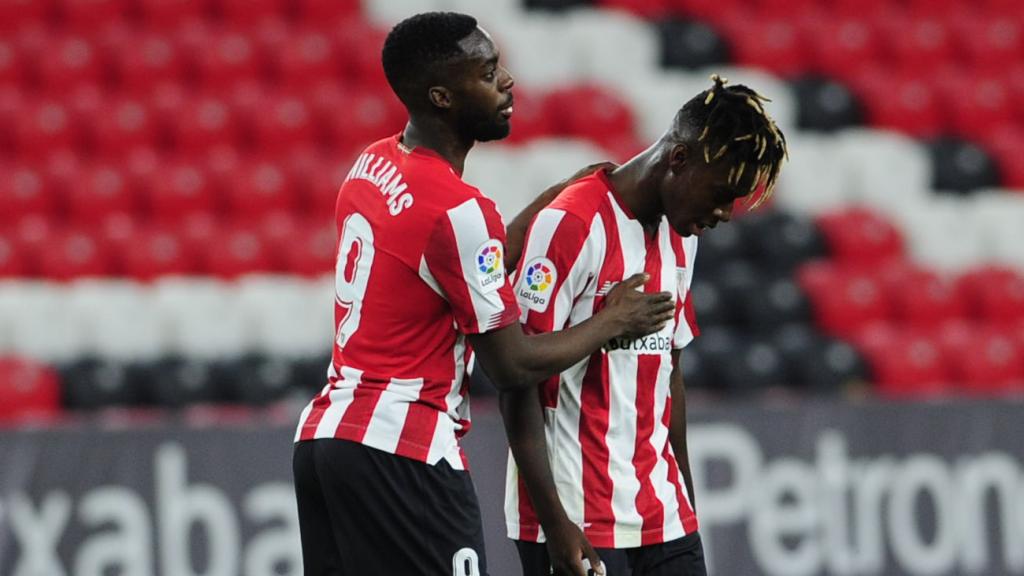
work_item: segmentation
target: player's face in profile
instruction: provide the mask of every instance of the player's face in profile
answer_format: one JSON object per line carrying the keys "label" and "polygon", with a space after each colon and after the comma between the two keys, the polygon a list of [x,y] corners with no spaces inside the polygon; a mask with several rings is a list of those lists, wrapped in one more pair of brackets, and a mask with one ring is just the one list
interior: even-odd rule
{"label": "player's face in profile", "polygon": [[710,166],[700,160],[687,164],[677,176],[665,180],[662,192],[662,202],[667,219],[674,230],[682,236],[701,235],[705,229],[715,227],[719,222],[728,221],[731,217],[734,201],[743,194],[737,187],[728,183],[729,166],[720,164]]}
{"label": "player's face in profile", "polygon": [[467,56],[461,64],[456,94],[460,131],[465,135],[477,141],[501,140],[510,134],[513,96],[511,90],[514,84],[513,78],[499,62],[499,52],[488,34],[479,28],[460,43]]}

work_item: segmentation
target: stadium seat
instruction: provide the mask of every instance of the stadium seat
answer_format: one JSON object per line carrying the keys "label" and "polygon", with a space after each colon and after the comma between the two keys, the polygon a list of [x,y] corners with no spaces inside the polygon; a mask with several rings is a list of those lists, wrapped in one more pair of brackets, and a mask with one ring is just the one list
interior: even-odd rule
{"label": "stadium seat", "polygon": [[284,3],[280,0],[214,0],[214,9],[224,21],[234,24],[253,24],[265,19],[279,17],[284,12]]}
{"label": "stadium seat", "polygon": [[250,354],[239,359],[225,363],[224,370],[232,376],[223,380],[227,400],[249,405],[263,405],[283,399],[295,384],[297,377],[294,363],[284,358],[270,356],[259,354]]}
{"label": "stadium seat", "polygon": [[152,281],[162,276],[171,275],[189,275],[198,271],[195,254],[191,253],[185,243],[170,231],[158,229],[149,229],[137,233],[131,244],[122,248],[118,260],[122,271],[129,277],[143,282]]}
{"label": "stadium seat", "polygon": [[280,53],[273,56],[275,72],[281,83],[291,89],[309,88],[336,76],[338,72],[338,60],[332,38],[326,34],[310,30],[306,30],[291,38]]}
{"label": "stadium seat", "polygon": [[710,275],[702,274],[696,277],[692,284],[690,293],[692,297],[692,302],[697,320],[702,329],[714,326],[721,326],[729,324],[731,320],[731,312],[728,304],[724,299],[722,290]]}
{"label": "stadium seat", "polygon": [[131,214],[135,212],[138,201],[137,194],[124,174],[111,165],[100,164],[87,167],[80,173],[77,184],[69,189],[66,199],[68,206],[69,215],[73,222],[83,225],[95,225],[113,216],[120,214]]}
{"label": "stadium seat", "polygon": [[822,214],[816,218],[816,222],[832,256],[844,265],[868,267],[884,263],[889,260],[902,258],[904,252],[902,235],[893,223],[882,217],[880,213],[868,209],[854,208],[848,210]]}
{"label": "stadium seat", "polygon": [[727,41],[717,29],[703,22],[683,20],[672,18],[658,23],[661,46],[660,64],[665,68],[698,69],[731,61],[731,51]]}
{"label": "stadium seat", "polygon": [[831,263],[813,262],[801,267],[798,273],[798,281],[811,302],[816,323],[822,329],[831,335],[842,337],[850,336],[871,323],[890,320],[890,304],[885,298],[885,294],[877,279],[870,274],[851,270],[845,270]]}
{"label": "stadium seat", "polygon": [[355,84],[369,87],[389,93],[389,89],[381,62],[381,52],[388,29],[382,29],[371,26],[362,18],[353,18],[344,20],[332,28],[333,40],[340,59],[342,76],[350,85]]}
{"label": "stadium seat", "polygon": [[647,141],[652,142],[661,136],[685,101],[681,95],[695,95],[710,87],[708,76],[697,73],[672,70],[654,72],[642,71],[631,77],[630,82],[617,87],[631,104],[637,127],[638,136]]}
{"label": "stadium seat", "polygon": [[860,105],[853,93],[840,83],[815,76],[804,76],[793,81],[794,92],[799,102],[799,108],[797,121],[800,128],[805,130],[830,131],[861,124],[863,116]]}
{"label": "stadium seat", "polygon": [[557,119],[551,117],[547,108],[543,105],[544,100],[542,95],[533,93],[526,89],[522,89],[516,86],[514,90],[514,114],[511,122],[512,126],[511,133],[505,142],[512,143],[522,143],[538,138],[554,136],[557,129]]}
{"label": "stadium seat", "polygon": [[891,213],[904,233],[908,255],[916,262],[939,271],[956,272],[988,261],[991,257],[983,251],[980,235],[974,234],[951,234],[949,230],[956,230],[965,225],[971,212],[969,199],[951,195],[932,195],[930,201],[921,203],[915,210],[896,210]]}
{"label": "stadium seat", "polygon": [[296,97],[282,96],[269,98],[259,108],[257,113],[250,119],[254,129],[255,145],[259,153],[269,155],[278,155],[287,149],[302,145],[309,145],[315,142],[315,127],[312,113],[304,101]]}
{"label": "stadium seat", "polygon": [[935,137],[944,131],[947,119],[942,109],[940,100],[930,83],[916,75],[899,74],[878,65],[867,65],[851,76],[850,83],[855,92],[859,95],[871,124],[879,127],[892,129],[917,137]]}
{"label": "stadium seat", "polygon": [[73,121],[71,113],[65,105],[53,100],[34,101],[18,113],[15,122],[15,131],[14,144],[18,154],[25,158],[36,158],[52,154],[56,151],[73,149],[79,144],[79,130]]}
{"label": "stadium seat", "polygon": [[153,360],[159,357],[167,345],[167,336],[158,315],[152,313],[152,296],[148,289],[134,282],[104,280],[100,281],[78,281],[68,295],[68,313],[80,327],[86,339],[85,351],[87,355],[126,363]]}
{"label": "stadium seat", "polygon": [[93,30],[102,25],[121,20],[126,16],[127,6],[125,0],[57,0],[57,13],[65,26],[85,32]]}
{"label": "stadium seat", "polygon": [[985,329],[976,331],[951,352],[949,357],[953,374],[961,385],[960,390],[969,393],[988,395],[994,394],[1017,393],[1024,391],[1024,355],[1019,344],[1007,334]]}
{"label": "stadium seat", "polygon": [[852,387],[863,386],[867,379],[867,370],[863,360],[853,347],[844,342],[823,337],[815,330],[806,324],[790,324],[782,327],[773,335],[772,340],[776,344],[785,364],[787,373],[787,383],[798,390],[814,394],[835,395],[850,391]]}
{"label": "stadium seat", "polygon": [[147,397],[158,406],[169,408],[182,408],[190,405],[211,403],[222,401],[226,396],[220,383],[224,378],[224,371],[221,364],[210,360],[194,357],[173,356],[162,359],[151,364],[148,370],[156,376],[146,384],[145,388]]}
{"label": "stadium seat", "polygon": [[1014,126],[1010,125],[999,126],[983,137],[980,143],[994,159],[998,166],[1002,183],[1005,187],[1024,190],[1024,163],[1018,161],[1020,150],[1024,148],[1024,124]]}
{"label": "stadium seat", "polygon": [[684,366],[691,355],[699,356],[704,380],[709,391],[720,393],[729,391],[732,384],[725,379],[729,376],[724,372],[723,368],[734,361],[739,354],[742,345],[737,334],[733,329],[722,326],[709,326],[702,328],[701,335],[687,348],[682,361]]}
{"label": "stadium seat", "polygon": [[888,300],[892,303],[893,316],[895,320],[910,328],[924,329],[936,327],[945,322],[966,317],[968,313],[966,303],[952,279],[934,272],[902,262],[897,262],[888,265],[881,270],[879,275]]}
{"label": "stadium seat", "polygon": [[334,226],[318,226],[313,222],[299,230],[295,238],[285,244],[283,248],[284,267],[288,273],[311,277],[332,273],[335,265],[336,255],[336,234]]}
{"label": "stadium seat", "polygon": [[850,201],[867,204],[882,213],[913,210],[930,199],[928,192],[931,183],[932,167],[927,149],[914,140],[903,135],[875,130],[849,129],[838,134],[833,152],[841,163],[844,180],[849,187]]}
{"label": "stadium seat", "polygon": [[[581,10],[568,13],[566,34],[573,39],[577,72],[583,81],[612,86],[629,81],[624,77],[623,70],[635,73],[645,69],[651,73],[656,73],[660,47],[656,30],[647,23],[625,13],[605,10]],[[519,114],[523,107],[517,107],[516,124],[521,120]]]}
{"label": "stadium seat", "polygon": [[292,210],[296,200],[289,175],[283,167],[273,162],[263,161],[241,164],[235,172],[225,192],[228,207],[232,214],[243,220],[249,220],[273,212],[288,212]]}
{"label": "stadium seat", "polygon": [[909,16],[888,14],[877,22],[885,32],[882,36],[886,41],[888,52],[902,70],[913,72],[932,69],[939,65],[953,61],[956,48],[952,34],[944,22],[933,14],[924,17],[919,15]]}
{"label": "stadium seat", "polygon": [[503,63],[518,83],[536,90],[546,90],[578,81],[585,70],[574,68],[578,61],[576,47],[572,44],[573,39],[568,33],[568,16],[564,14],[546,14],[533,16],[522,16],[496,20],[491,25],[491,31],[497,45],[502,52]]}
{"label": "stadium seat", "polygon": [[115,71],[122,89],[139,93],[144,93],[160,83],[177,83],[183,81],[184,71],[184,62],[171,40],[165,36],[149,33],[142,33],[129,39],[124,47],[116,55]]}
{"label": "stadium seat", "polygon": [[811,56],[814,60],[813,66],[819,72],[847,81],[851,80],[865,63],[880,61],[880,40],[874,27],[867,21],[863,19],[863,13],[853,17],[839,18],[827,18],[813,22],[805,31],[809,36],[809,41],[813,48]]}
{"label": "stadium seat", "polygon": [[612,91],[604,87],[596,85],[577,85],[552,91],[547,95],[543,104],[547,116],[553,119],[557,133],[566,136],[573,136],[589,140],[601,146],[608,146],[618,141],[634,138],[634,121],[631,109],[621,98]]}
{"label": "stadium seat", "polygon": [[979,188],[991,188],[999,185],[999,169],[992,157],[981,147],[971,142],[952,137],[945,137],[930,142],[929,146],[933,167],[933,188],[966,193]]}
{"label": "stadium seat", "polygon": [[111,272],[112,264],[110,255],[104,252],[104,246],[93,237],[80,231],[70,230],[62,230],[46,240],[45,244],[38,257],[38,267],[43,276],[53,281],[66,281],[87,277],[103,277]]}
{"label": "stadium seat", "polygon": [[45,174],[27,165],[22,164],[4,165],[1,169],[5,176],[0,179],[0,203],[4,208],[0,213],[0,226],[13,226],[26,217],[37,216],[49,217],[56,208],[56,200],[54,192],[50,186]]}
{"label": "stadium seat", "polygon": [[5,38],[0,40],[0,85],[17,85],[22,82],[25,75],[24,65],[21,56],[14,43]]}
{"label": "stadium seat", "polygon": [[35,0],[10,0],[0,3],[0,28],[6,32],[19,30],[25,27],[33,27],[51,24],[54,19],[53,7],[52,3]]}
{"label": "stadium seat", "polygon": [[201,20],[207,16],[209,7],[209,0],[137,0],[137,4],[145,23],[149,26],[169,30],[182,24]]}
{"label": "stadium seat", "polygon": [[143,102],[131,98],[112,102],[106,112],[97,116],[91,130],[92,141],[96,155],[107,158],[121,158],[134,148],[157,146],[159,142],[159,135],[154,120]]}
{"label": "stadium seat", "polygon": [[945,94],[945,102],[952,115],[952,126],[956,134],[967,138],[978,139],[1007,124],[1012,125],[1018,117],[1024,118],[1024,115],[1018,115],[1017,107],[1008,83],[1002,78],[1003,70],[995,73],[985,74],[972,74],[963,79],[970,88],[965,90],[963,84],[957,83],[955,91]]}
{"label": "stadium seat", "polygon": [[[798,265],[807,261],[825,256],[826,246],[820,232],[811,219],[797,216],[783,210],[766,210],[748,214],[735,223],[741,228],[744,248],[749,257],[760,265],[762,269],[778,274],[790,274]],[[705,245],[702,241],[698,259]]]}
{"label": "stadium seat", "polygon": [[6,236],[0,233],[0,280],[22,276],[26,274],[27,268],[24,257],[18,249],[13,239]]}
{"label": "stadium seat", "polygon": [[[319,122],[323,122],[328,128],[330,139],[339,150],[352,150],[363,147],[381,138],[398,133],[404,125],[405,115],[397,99],[390,97],[382,98],[372,90],[357,89],[346,95],[338,107],[331,108],[323,107],[315,112]],[[339,108],[348,112],[344,114],[336,113]]]}
{"label": "stadium seat", "polygon": [[696,276],[699,277],[706,272],[713,274],[719,269],[729,263],[743,259],[746,254],[747,247],[744,242],[746,238],[745,231],[737,225],[729,224],[717,227],[701,238],[698,247],[695,268],[703,271]]}
{"label": "stadium seat", "polygon": [[774,388],[785,388],[789,383],[784,360],[774,344],[767,339],[742,342],[732,357],[716,370],[721,377],[719,384],[732,396],[737,396],[768,391]]}
{"label": "stadium seat", "polygon": [[854,190],[845,176],[844,165],[835,150],[838,142],[834,136],[804,132],[799,132],[792,134],[786,134],[790,160],[780,174],[778,188],[778,194],[774,201],[778,207],[800,215],[813,215],[824,210],[835,210],[846,206],[852,199]]}
{"label": "stadium seat", "polygon": [[241,138],[241,129],[235,112],[225,100],[212,97],[203,97],[186,103],[173,121],[172,132],[173,140],[177,149],[186,154],[203,152],[215,145],[237,146]]}
{"label": "stadium seat", "polygon": [[304,279],[292,277],[261,277],[257,276],[240,279],[236,298],[249,323],[248,329],[254,340],[255,351],[265,357],[276,356],[286,360],[293,360],[320,354],[332,341],[333,324],[330,314],[334,300],[329,296],[323,299],[317,291],[314,284]]}
{"label": "stadium seat", "polygon": [[608,9],[628,12],[634,14],[639,17],[650,20],[659,20],[669,15],[672,8],[672,0],[598,0],[598,5],[603,9]]}
{"label": "stadium seat", "polygon": [[153,180],[145,190],[146,199],[150,215],[156,222],[173,223],[192,215],[213,213],[216,209],[216,193],[206,171],[196,163],[178,161],[162,166],[153,176]]}
{"label": "stadium seat", "polygon": [[866,356],[871,368],[878,391],[883,396],[920,399],[943,395],[949,392],[952,375],[947,367],[940,348],[934,339],[925,335],[911,331],[902,331],[867,345]]}
{"label": "stadium seat", "polygon": [[784,17],[749,19],[744,16],[734,25],[729,26],[733,59],[735,63],[746,67],[768,69],[784,78],[792,78],[808,72],[811,66],[810,57],[811,52],[805,44],[797,24],[792,19]]}
{"label": "stadium seat", "polygon": [[358,15],[361,10],[361,0],[298,0],[297,5],[298,18],[305,23],[315,25],[329,25],[336,21],[343,19],[350,19]]}
{"label": "stadium seat", "polygon": [[57,94],[79,84],[98,84],[103,80],[104,66],[94,46],[84,38],[75,36],[54,36],[42,50],[47,56],[37,63],[38,67],[37,74],[41,86],[52,94]]}
{"label": "stadium seat", "polygon": [[68,313],[67,290],[65,285],[39,281],[13,281],[0,283],[0,353],[11,354],[48,363],[62,363],[81,356],[86,345],[84,333]]}
{"label": "stadium seat", "polygon": [[153,284],[154,313],[160,317],[168,336],[167,353],[190,359],[211,361],[228,358],[236,358],[253,349],[253,339],[247,331],[247,321],[229,285],[209,278],[184,278],[164,277]]}
{"label": "stadium seat", "polygon": [[199,79],[205,87],[214,90],[227,89],[239,81],[259,78],[260,64],[256,48],[248,37],[236,32],[231,32],[215,36],[199,50],[197,62]]}
{"label": "stadium seat", "polygon": [[1019,18],[1011,18],[1009,14],[1003,15],[996,12],[981,13],[953,22],[958,44],[963,48],[967,64],[971,69],[999,73],[1003,73],[1007,62],[1020,62],[1024,55],[1024,22]]}
{"label": "stadium seat", "polygon": [[270,249],[256,231],[246,226],[239,225],[224,228],[216,231],[212,239],[212,243],[202,255],[204,269],[208,274],[225,279],[233,279],[246,274],[272,272],[277,269],[277,263],[273,261]]}
{"label": "stadium seat", "polygon": [[41,421],[48,421],[60,414],[60,384],[57,372],[44,364],[13,356],[0,356],[0,396],[4,397],[4,402],[0,403],[0,425]]}
{"label": "stadium seat", "polygon": [[995,325],[1014,326],[1024,320],[1024,276],[1012,269],[992,266],[988,266],[969,271],[958,280],[959,288],[976,318]]}

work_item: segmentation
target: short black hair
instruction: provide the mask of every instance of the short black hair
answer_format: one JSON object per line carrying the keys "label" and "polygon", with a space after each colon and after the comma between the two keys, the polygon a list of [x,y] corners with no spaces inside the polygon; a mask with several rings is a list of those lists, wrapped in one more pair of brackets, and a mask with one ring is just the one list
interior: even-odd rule
{"label": "short black hair", "polygon": [[450,12],[426,12],[409,17],[394,26],[385,40],[382,52],[382,63],[386,78],[395,94],[409,107],[415,106],[417,96],[436,73],[439,65],[464,54],[459,43],[477,29],[477,21],[472,16]]}
{"label": "short black hair", "polygon": [[674,136],[679,140],[694,143],[708,165],[720,160],[730,165],[729,183],[752,194],[760,185],[765,186],[758,198],[752,198],[755,208],[772,195],[784,159],[788,158],[787,143],[784,135],[764,109],[763,104],[770,101],[749,87],[742,85],[726,86],[727,80],[715,74],[712,78],[713,86],[688,101],[677,114],[673,128]]}

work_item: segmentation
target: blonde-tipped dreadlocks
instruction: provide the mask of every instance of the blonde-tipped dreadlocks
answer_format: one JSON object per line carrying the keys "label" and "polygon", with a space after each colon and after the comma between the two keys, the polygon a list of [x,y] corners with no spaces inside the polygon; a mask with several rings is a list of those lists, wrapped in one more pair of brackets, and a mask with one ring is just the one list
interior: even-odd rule
{"label": "blonde-tipped dreadlocks", "polygon": [[772,195],[783,160],[789,158],[785,137],[764,109],[763,103],[770,101],[752,89],[742,85],[726,86],[728,81],[716,74],[712,74],[713,86],[688,102],[682,110],[691,120],[691,125],[699,130],[697,141],[703,147],[702,155],[706,163],[729,162],[729,184],[753,193],[762,183],[765,190],[753,202],[751,209],[758,207]]}

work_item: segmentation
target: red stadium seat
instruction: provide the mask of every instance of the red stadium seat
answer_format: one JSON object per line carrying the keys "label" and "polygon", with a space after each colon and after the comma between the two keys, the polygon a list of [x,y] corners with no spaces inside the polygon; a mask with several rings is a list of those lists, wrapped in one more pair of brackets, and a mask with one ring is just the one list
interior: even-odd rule
{"label": "red stadium seat", "polygon": [[62,230],[53,234],[45,240],[38,255],[38,265],[43,276],[50,280],[67,281],[85,277],[105,277],[111,272],[112,264],[110,255],[103,251],[104,245],[92,236],[76,230]]}
{"label": "red stadium seat", "polygon": [[238,33],[228,33],[215,36],[209,40],[207,45],[201,47],[197,60],[199,78],[203,85],[212,89],[224,89],[232,86],[240,81],[259,78],[261,68],[261,61],[256,48],[248,37]]}
{"label": "red stadium seat", "polygon": [[13,239],[0,233],[0,279],[22,276],[26,274],[26,264],[23,256],[18,249],[17,245]]}
{"label": "red stadium seat", "polygon": [[810,28],[806,29],[812,48],[809,52],[814,60],[814,65],[818,71],[836,76],[841,79],[848,81],[856,77],[858,71],[868,64],[880,60],[880,41],[875,30],[868,21],[858,17],[851,18],[830,19],[814,22]]}
{"label": "red stadium seat", "polygon": [[362,9],[360,0],[298,0],[298,17],[307,24],[331,26],[334,22],[358,17]]}
{"label": "red stadium seat", "polygon": [[824,237],[832,255],[840,261],[851,265],[872,266],[883,263],[889,260],[901,258],[903,254],[903,240],[899,231],[892,223],[873,211],[863,208],[855,208],[847,210],[824,214],[817,217],[816,222]]}
{"label": "red stadium seat", "polygon": [[946,108],[950,111],[953,127],[958,134],[970,138],[978,138],[1008,124],[1013,125],[1014,120],[1018,117],[1018,103],[1014,99],[1009,87],[1000,74],[990,74],[982,76],[977,75],[965,76],[961,78],[946,90],[945,96]]}
{"label": "red stadium seat", "polygon": [[685,17],[696,17],[716,23],[720,23],[724,20],[729,19],[739,12],[744,12],[740,8],[745,8],[745,4],[740,0],[668,0],[672,11],[676,14]]}
{"label": "red stadium seat", "polygon": [[124,273],[137,280],[150,281],[166,275],[185,275],[197,273],[198,269],[195,255],[188,250],[187,244],[169,230],[158,228],[154,230],[144,230],[139,233],[131,244],[121,251],[120,256],[121,267]]}
{"label": "red stadium seat", "polygon": [[20,112],[15,120],[15,148],[20,155],[27,158],[36,158],[51,154],[60,150],[73,150],[79,143],[79,128],[73,120],[72,112],[63,104],[49,99],[30,103]]}
{"label": "red stadium seat", "polygon": [[307,214],[314,218],[320,218],[322,222],[329,222],[333,221],[338,192],[352,165],[352,161],[343,161],[331,160],[320,164],[314,171],[303,199],[303,205]]}
{"label": "red stadium seat", "polygon": [[265,161],[241,164],[231,179],[231,184],[225,191],[228,207],[233,215],[243,221],[247,221],[275,212],[290,212],[296,203],[288,172],[280,165],[270,162]]}
{"label": "red stadium seat", "polygon": [[916,72],[933,69],[937,66],[954,61],[956,48],[952,33],[944,21],[931,14],[927,17],[902,15],[898,17],[888,16],[878,22],[884,33],[890,53],[899,67],[908,72]]}
{"label": "red stadium seat", "polygon": [[207,17],[209,10],[209,0],[135,0],[143,19],[150,28],[170,30],[184,23],[196,22]]}
{"label": "red stadium seat", "polygon": [[1024,277],[1014,270],[995,267],[986,267],[963,274],[958,282],[958,287],[962,292],[966,301],[977,318],[994,325],[1007,326],[1014,326],[1024,321]]}
{"label": "red stadium seat", "polygon": [[558,134],[585,138],[602,145],[615,142],[625,138],[632,139],[635,135],[635,126],[631,107],[620,97],[604,87],[592,85],[579,85],[556,90],[548,94],[543,103],[547,115],[554,120]]}
{"label": "red stadium seat", "polygon": [[70,216],[75,223],[86,225],[96,225],[117,214],[134,214],[138,201],[136,191],[131,188],[129,180],[121,171],[111,165],[95,165],[87,168],[79,174],[75,185],[69,189],[67,198]]}
{"label": "red stadium seat", "polygon": [[277,18],[283,15],[284,3],[280,0],[215,0],[215,8],[226,23],[238,24],[253,24],[269,18]]}
{"label": "red stadium seat", "polygon": [[322,33],[307,31],[292,38],[274,58],[276,73],[281,83],[292,88],[309,88],[336,76],[338,71],[337,60],[332,39],[327,35]]}
{"label": "red stadium seat", "polygon": [[121,99],[110,104],[104,113],[97,115],[92,130],[93,143],[95,147],[94,153],[101,157],[122,159],[131,149],[159,146],[159,134],[156,122],[143,101],[132,99]]}
{"label": "red stadium seat", "polygon": [[811,302],[816,323],[822,329],[830,334],[838,336],[848,336],[873,323],[890,320],[890,305],[886,298],[886,294],[878,280],[870,274],[841,268],[831,263],[818,263],[805,264],[798,272],[798,281]]}
{"label": "red stadium seat", "polygon": [[51,217],[56,206],[56,200],[54,193],[44,173],[31,167],[22,165],[0,166],[3,176],[0,180],[0,206],[4,206],[0,213],[0,227],[15,224],[25,218],[33,216]]}
{"label": "red stadium seat", "polygon": [[628,11],[642,18],[654,20],[659,20],[669,15],[673,8],[673,2],[670,0],[598,0],[597,4],[604,9],[610,9]]}
{"label": "red stadium seat", "polygon": [[201,152],[216,146],[237,146],[241,140],[241,128],[232,108],[227,101],[219,98],[202,97],[184,104],[172,128],[172,140],[179,151],[188,154]]}
{"label": "red stadium seat", "polygon": [[324,225],[316,221],[311,221],[301,229],[300,233],[284,246],[284,258],[285,270],[289,273],[313,277],[331,273],[334,269],[336,257],[336,233],[333,225]]}
{"label": "red stadium seat", "polygon": [[557,120],[550,115],[549,110],[544,104],[543,98],[517,86],[514,90],[514,114],[511,124],[511,132],[506,142],[513,143],[525,142],[536,138],[554,135],[558,130]]}
{"label": "red stadium seat", "polygon": [[99,84],[103,79],[104,66],[95,47],[84,38],[76,36],[54,36],[43,49],[45,56],[38,61],[38,71],[39,81],[42,86],[53,93],[57,93],[81,83]]}
{"label": "red stadium seat", "polygon": [[251,119],[254,130],[255,145],[259,151],[268,154],[278,154],[285,150],[301,145],[314,143],[316,134],[312,112],[303,100],[296,97],[269,97]]}
{"label": "red stadium seat", "polygon": [[1024,352],[1019,345],[1010,334],[991,330],[977,330],[954,349],[950,349],[949,359],[953,375],[964,391],[980,394],[995,394],[1024,391]]}
{"label": "red stadium seat", "polygon": [[[398,133],[403,127],[406,120],[405,110],[394,96],[382,94],[378,90],[360,89],[346,94],[340,108],[322,107],[316,111],[318,122],[328,127],[331,142],[340,150],[345,151],[363,147],[379,139]],[[336,113],[338,109],[347,111],[343,114]]]}
{"label": "red stadium seat", "polygon": [[273,272],[276,268],[269,248],[258,232],[250,227],[235,226],[224,230],[218,230],[204,253],[205,269],[207,273],[224,278],[236,278],[245,274]]}
{"label": "red stadium seat", "polygon": [[154,175],[153,180],[147,188],[148,205],[151,218],[158,222],[169,223],[185,220],[194,215],[207,215],[216,212],[216,193],[205,170],[198,163],[176,162],[160,167]]}
{"label": "red stadium seat", "polygon": [[891,304],[895,319],[910,328],[922,329],[933,328],[947,322],[965,318],[967,314],[967,307],[953,281],[930,271],[902,263],[887,266],[880,272],[880,278],[886,293],[886,298]]}
{"label": "red stadium seat", "polygon": [[53,369],[31,360],[8,356],[0,358],[0,397],[5,398],[0,404],[0,424],[11,424],[29,421],[51,420],[60,414],[60,383],[58,373]]}
{"label": "red stadium seat", "polygon": [[853,87],[865,104],[869,120],[873,125],[898,130],[917,137],[932,137],[944,132],[947,114],[942,110],[940,100],[929,82],[912,76],[901,76],[898,72],[876,67],[868,67],[855,74],[851,81]]}
{"label": "red stadium seat", "polygon": [[351,84],[356,83],[364,85],[376,90],[389,90],[381,62],[381,51],[387,32],[371,27],[362,18],[346,19],[335,26],[332,30],[337,55],[341,61],[342,76]]}
{"label": "red stadium seat", "polygon": [[808,71],[811,65],[810,60],[811,52],[805,44],[804,39],[796,22],[787,18],[761,18],[753,20],[744,17],[733,25],[727,25],[730,35],[733,57],[738,64],[751,67],[768,69],[777,74],[786,77],[796,76]]}
{"label": "red stadium seat", "polygon": [[870,365],[878,391],[884,396],[903,398],[924,398],[945,394],[950,388],[951,375],[942,355],[941,348],[934,339],[923,333],[912,331],[895,331],[875,342],[870,342],[873,336],[864,334],[859,335],[861,349],[864,353]]}
{"label": "red stadium seat", "polygon": [[5,38],[0,38],[0,85],[17,85],[23,81],[25,77],[24,63],[21,58],[21,55],[14,43]]}
{"label": "red stadium seat", "polygon": [[7,32],[19,30],[32,26],[46,26],[52,24],[54,19],[53,3],[37,0],[6,0],[0,3],[0,30]]}
{"label": "red stadium seat", "polygon": [[981,143],[999,164],[1003,185],[1011,188],[1024,189],[1024,162],[1020,162],[1020,154],[1024,147],[1024,125],[1015,126],[1006,125],[995,128],[988,134],[983,137]]}
{"label": "red stadium seat", "polygon": [[137,35],[128,40],[123,48],[116,56],[116,68],[122,88],[131,91],[147,91],[161,83],[177,83],[182,81],[185,67],[183,60],[172,41],[167,37],[155,34]]}
{"label": "red stadium seat", "polygon": [[94,30],[102,25],[121,20],[126,16],[126,0],[58,0],[57,12],[67,27],[85,32]]}
{"label": "red stadium seat", "polygon": [[1001,74],[1005,73],[1005,67],[1007,62],[1020,62],[1024,57],[1024,19],[986,13],[980,13],[953,22],[959,44],[963,47],[965,62],[971,69]]}

